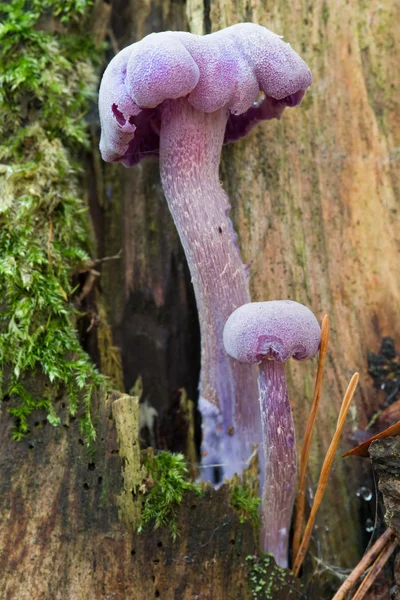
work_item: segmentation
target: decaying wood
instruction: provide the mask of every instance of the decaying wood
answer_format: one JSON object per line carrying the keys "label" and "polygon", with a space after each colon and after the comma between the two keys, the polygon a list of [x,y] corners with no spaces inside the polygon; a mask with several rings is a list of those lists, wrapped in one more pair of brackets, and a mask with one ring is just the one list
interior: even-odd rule
{"label": "decaying wood", "polygon": [[[164,0],[113,2],[112,30],[121,48],[153,31],[190,28],[195,33],[205,33],[241,21],[256,21],[283,35],[309,63],[315,80],[300,109],[286,110],[282,120],[259,125],[246,139],[224,148],[221,178],[233,205],[232,215],[239,237],[245,263],[252,261],[251,286],[254,300],[289,298],[305,303],[320,317],[330,314],[331,337],[316,433],[312,446],[309,484],[314,490],[322,462],[333,433],[347,381],[355,370],[360,371],[360,386],[341,446],[342,453],[355,443],[348,439],[353,431],[366,426],[377,407],[377,396],[367,372],[367,350],[378,350],[382,336],[400,337],[400,294],[398,274],[400,227],[399,215],[400,167],[399,71],[400,41],[395,29],[400,18],[399,2],[317,0],[306,2],[223,0],[177,3]],[[145,394],[160,412],[169,404],[172,390],[185,387],[194,399],[198,378],[198,341],[194,303],[182,252],[161,191],[156,158],[128,170],[119,165],[103,166],[104,192],[101,202],[92,197],[101,256],[115,254],[123,246],[123,257],[118,264],[103,264],[102,284],[117,345],[122,349],[126,390],[130,388],[140,372],[143,376]],[[317,522],[314,551],[321,561],[342,567],[354,567],[363,552],[357,488],[369,484],[367,466],[337,460]],[[300,441],[311,402],[316,363],[289,365],[289,385]]]}
{"label": "decaying wood", "polygon": [[379,481],[378,485],[383,497],[385,512],[385,520],[388,526],[392,528],[400,541],[400,436],[373,441],[370,446],[369,451],[374,468],[379,476]]}
{"label": "decaying wood", "polygon": [[[348,376],[360,370],[360,389],[347,431],[366,426],[376,407],[376,396],[367,374],[367,349],[378,350],[383,335],[400,336],[400,293],[398,279],[400,224],[398,216],[400,184],[399,37],[396,30],[400,15],[399,2],[317,0],[304,2],[226,0],[178,2],[167,0],[114,0],[110,28],[104,11],[97,37],[102,38],[106,30],[116,50],[155,30],[176,29],[204,33],[241,21],[259,22],[284,35],[309,63],[315,81],[300,109],[286,111],[282,121],[260,124],[247,139],[224,148],[221,177],[233,204],[232,217],[236,225],[245,262],[252,262],[251,285],[254,300],[289,298],[308,304],[318,316],[330,314],[331,338],[310,471],[311,488],[315,487],[322,460],[334,431]],[[251,525],[241,524],[229,505],[225,486],[200,498],[186,497],[178,517],[182,530],[177,544],[173,546],[168,533],[134,536],[118,518],[117,499],[123,488],[120,457],[110,405],[99,397],[97,417],[98,439],[94,456],[87,453],[76,425],[52,428],[42,416],[32,423],[32,434],[18,445],[10,439],[11,421],[3,411],[0,425],[0,597],[6,600],[148,599],[222,598],[248,600],[246,557],[257,550]],[[184,387],[194,399],[198,383],[199,343],[194,300],[183,254],[162,193],[156,158],[128,170],[119,165],[102,165],[95,151],[89,165],[89,195],[99,257],[117,255],[122,247],[121,259],[102,263],[101,288],[115,340],[122,353],[125,389],[129,390],[141,373],[144,383],[144,397],[161,412],[168,407],[173,391]],[[357,488],[365,482],[365,473],[356,462],[337,461],[319,516],[315,550],[321,562],[346,567],[355,565],[361,553]],[[293,363],[289,367],[290,392],[301,440],[312,396],[316,360],[310,365]],[[399,531],[397,482],[392,489],[396,502],[386,502],[391,526]]]}
{"label": "decaying wood", "polygon": [[390,437],[396,436],[400,434],[400,420],[386,429],[375,435],[371,437],[361,444],[349,451],[344,454],[343,457],[354,456],[360,456],[365,457],[369,456],[369,449],[373,441]]}
{"label": "decaying wood", "polygon": [[116,500],[117,502],[119,518],[126,524],[131,531],[135,531],[140,521],[141,505],[137,500],[139,489],[146,477],[146,470],[141,464],[141,457],[139,439],[139,403],[137,397],[133,397],[124,395],[112,403],[112,412],[117,431],[117,437],[119,445],[119,455],[123,463],[123,490]]}
{"label": "decaying wood", "polygon": [[[208,488],[201,497],[188,493],[176,513],[180,534],[174,543],[168,531],[147,529],[143,534],[132,533],[135,517],[132,512],[132,492],[139,496],[138,487],[142,473],[135,468],[138,459],[137,420],[137,401],[129,396],[114,394],[113,398],[106,399],[100,395],[94,408],[98,429],[98,439],[95,452],[88,452],[80,435],[78,423],[69,423],[65,413],[64,426],[53,428],[44,417],[33,423],[30,437],[18,444],[11,439],[12,420],[3,408],[0,423],[0,599],[5,600],[149,600],[156,597],[165,600],[252,600],[248,577],[249,564],[248,557],[256,554],[258,546],[252,526],[248,523],[240,523],[239,517],[230,506],[228,485],[222,486],[218,491]],[[301,598],[300,585],[293,575],[282,573],[271,560],[263,576],[264,585],[274,591],[274,599],[283,600],[294,593]]]}

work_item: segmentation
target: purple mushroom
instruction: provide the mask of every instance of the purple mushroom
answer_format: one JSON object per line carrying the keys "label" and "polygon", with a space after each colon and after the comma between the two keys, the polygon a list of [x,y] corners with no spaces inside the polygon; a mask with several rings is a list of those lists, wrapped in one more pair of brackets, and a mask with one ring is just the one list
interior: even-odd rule
{"label": "purple mushroom", "polygon": [[262,495],[262,525],[261,542],[263,550],[274,554],[277,564],[285,568],[288,563],[288,537],[295,496],[297,473],[294,423],[287,388],[284,363],[291,357],[302,360],[313,357],[319,349],[321,331],[317,320],[313,313],[305,306],[295,301],[281,301],[259,302],[245,304],[234,311],[227,321],[223,334],[224,344],[227,352],[238,361],[245,363],[259,363],[259,372],[258,383],[263,435],[265,470],[265,477]]}
{"label": "purple mushroom", "polygon": [[100,148],[104,161],[121,161],[126,166],[134,165],[147,156],[159,156],[162,185],[188,261],[197,302],[201,334],[200,410],[203,418],[202,454],[207,478],[213,479],[212,463],[223,463],[221,476],[226,477],[242,470],[251,454],[253,445],[261,440],[260,416],[257,400],[256,374],[253,366],[238,364],[225,353],[222,341],[223,326],[235,308],[250,301],[246,271],[242,263],[229,215],[230,203],[219,182],[219,166],[222,144],[244,136],[261,119],[280,118],[285,107],[299,104],[307,87],[311,84],[311,74],[306,64],[281,37],[258,25],[245,23],[205,36],[174,32],[152,34],[121,51],[108,65],[100,87],[99,104],[102,130]]}

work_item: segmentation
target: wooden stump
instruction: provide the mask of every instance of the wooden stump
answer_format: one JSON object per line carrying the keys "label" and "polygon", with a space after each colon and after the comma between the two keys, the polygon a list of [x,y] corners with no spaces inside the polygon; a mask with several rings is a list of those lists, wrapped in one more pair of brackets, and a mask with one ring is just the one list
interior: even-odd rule
{"label": "wooden stump", "polygon": [[[120,48],[151,32],[169,29],[188,29],[200,35],[244,20],[260,23],[283,35],[310,65],[315,80],[299,109],[286,111],[281,121],[261,123],[247,138],[224,148],[220,177],[233,205],[232,214],[245,262],[251,262],[251,286],[253,300],[290,298],[308,305],[320,320],[326,312],[330,316],[331,338],[319,419],[312,448],[309,486],[315,488],[320,466],[332,435],[344,391],[354,370],[362,375],[341,448],[345,452],[355,442],[350,440],[353,431],[365,427],[380,401],[367,372],[367,351],[377,351],[383,335],[400,336],[400,289],[398,275],[400,227],[399,211],[400,167],[399,73],[400,45],[395,29],[400,17],[399,4],[390,0],[386,4],[321,0],[305,3],[217,0],[210,3],[196,0],[181,4],[160,0],[148,3],[113,1],[112,27]],[[122,348],[126,390],[142,373],[145,393],[157,410],[166,410],[174,389],[184,386],[194,398],[198,379],[198,335],[194,302],[182,251],[161,190],[157,159],[150,159],[128,170],[119,165],[102,166],[103,181],[101,198],[92,195],[92,207],[98,207],[99,248],[107,256],[124,249],[120,263],[104,263],[102,284],[117,344]],[[369,470],[337,460],[317,524],[314,551],[323,563],[352,568],[362,552],[363,536],[356,490],[362,485],[371,486]],[[293,364],[289,365],[289,385],[300,442],[312,395],[315,364]]]}
{"label": "wooden stump", "polygon": [[[230,490],[225,484],[217,491],[209,488],[200,496],[188,492],[177,511],[179,537],[173,542],[169,531],[147,529],[139,536],[134,530],[134,520],[126,520],[126,504],[141,501],[138,486],[143,475],[139,470],[132,469],[138,444],[125,444],[133,432],[119,431],[119,445],[110,401],[99,395],[97,401],[98,438],[94,452],[88,452],[80,435],[77,423],[69,423],[66,415],[63,426],[54,429],[44,418],[32,423],[32,432],[29,438],[18,444],[10,439],[12,422],[3,409],[0,431],[0,597],[5,600],[150,600],[155,597],[164,600],[247,600],[269,597],[260,594],[252,595],[249,573],[253,562],[248,560],[259,551],[253,528],[248,522],[241,523],[238,515],[229,504]],[[257,583],[263,589],[274,590],[274,600],[284,600],[290,590],[300,590],[300,582],[291,575],[276,567],[271,558]],[[120,395],[114,394],[113,403],[121,402]],[[118,424],[119,409],[113,409]],[[136,473],[138,478],[130,478],[129,473]]]}

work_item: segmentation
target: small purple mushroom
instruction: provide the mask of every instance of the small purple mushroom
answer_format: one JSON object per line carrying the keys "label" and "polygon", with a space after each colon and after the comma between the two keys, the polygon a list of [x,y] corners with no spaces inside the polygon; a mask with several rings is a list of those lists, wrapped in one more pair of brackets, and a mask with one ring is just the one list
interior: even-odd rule
{"label": "small purple mushroom", "polygon": [[259,363],[259,396],[263,434],[265,469],[265,478],[262,496],[262,526],[261,541],[263,550],[274,554],[277,564],[285,568],[288,563],[288,537],[295,496],[297,473],[294,423],[287,389],[284,362],[292,357],[300,361],[313,357],[319,349],[321,331],[317,320],[313,313],[305,306],[295,301],[280,301],[260,302],[245,304],[232,313],[225,326],[223,336],[226,351],[237,360],[244,363]]}
{"label": "small purple mushroom", "polygon": [[[231,205],[219,182],[219,164],[222,145],[245,135],[261,119],[280,118],[285,107],[298,105],[311,82],[311,74],[306,64],[281,37],[258,25],[244,23],[203,37],[181,32],[155,33],[122,50],[110,63],[104,74],[99,93],[99,105],[102,131],[100,145],[103,159],[131,166],[147,156],[159,156],[162,185],[188,261],[197,302],[201,334],[201,358],[200,407],[203,419],[202,465],[223,464],[221,476],[228,477],[242,470],[251,454],[253,444],[261,441],[261,432],[255,372],[253,366],[238,364],[225,353],[222,341],[223,326],[235,308],[250,301],[247,274],[241,260],[233,228],[228,216]],[[212,480],[214,469],[210,466],[205,477]],[[259,101],[260,92],[264,93],[264,99]]]}

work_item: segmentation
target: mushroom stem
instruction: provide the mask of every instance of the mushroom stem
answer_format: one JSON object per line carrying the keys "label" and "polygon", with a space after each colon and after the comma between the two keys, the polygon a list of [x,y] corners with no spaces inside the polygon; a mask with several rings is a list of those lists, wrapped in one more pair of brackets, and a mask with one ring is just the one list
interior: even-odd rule
{"label": "mushroom stem", "polygon": [[262,521],[261,544],[264,551],[272,553],[278,565],[282,567],[288,567],[288,541],[291,520],[295,497],[297,471],[296,464],[296,457],[295,434],[292,412],[288,395],[284,363],[268,359],[264,359],[259,365],[259,393],[264,443],[265,479],[262,497]]}
{"label": "mushroom stem", "polygon": [[[177,100],[165,100],[161,106],[160,153],[160,172],[165,195],[185,252],[194,287],[200,324],[201,340],[200,410],[203,417],[203,438],[202,445],[203,465],[222,464],[222,478],[230,477],[236,472],[241,472],[252,453],[253,445],[261,441],[260,415],[257,400],[256,371],[254,365],[238,363],[227,354],[223,345],[223,330],[226,320],[235,309],[249,301],[248,281],[228,214],[230,205],[219,181],[219,163],[228,115],[226,108],[207,113],[196,110],[185,97]],[[205,472],[205,478],[213,480],[214,469],[210,466]]]}

